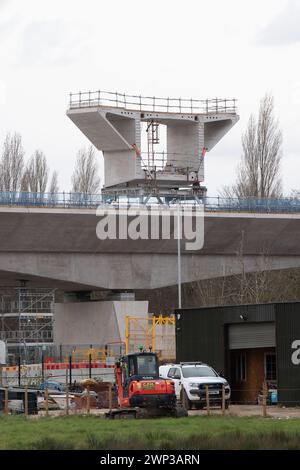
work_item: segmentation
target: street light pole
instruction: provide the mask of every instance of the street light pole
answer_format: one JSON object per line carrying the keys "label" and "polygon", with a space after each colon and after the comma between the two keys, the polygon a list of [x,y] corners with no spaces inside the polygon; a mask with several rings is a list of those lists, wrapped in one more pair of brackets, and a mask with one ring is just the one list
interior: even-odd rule
{"label": "street light pole", "polygon": [[177,258],[178,262],[177,265],[178,271],[178,308],[181,309],[182,307],[181,283],[181,223],[180,208],[179,201],[178,199],[177,212]]}

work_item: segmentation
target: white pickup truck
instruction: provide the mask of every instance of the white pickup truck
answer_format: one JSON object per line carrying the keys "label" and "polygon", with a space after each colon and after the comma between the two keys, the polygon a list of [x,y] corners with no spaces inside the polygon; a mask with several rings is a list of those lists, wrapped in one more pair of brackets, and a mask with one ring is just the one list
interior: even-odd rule
{"label": "white pickup truck", "polygon": [[228,408],[229,404],[231,391],[227,380],[219,375],[214,369],[206,364],[198,362],[185,362],[178,364],[168,364],[160,366],[159,371],[160,377],[166,379],[170,379],[174,382],[177,399],[181,400],[183,405],[187,410],[191,408],[193,404],[198,408],[203,408],[206,404],[206,385],[208,386],[209,394],[209,398],[211,405],[222,405],[222,389],[224,384],[225,392],[225,407]]}

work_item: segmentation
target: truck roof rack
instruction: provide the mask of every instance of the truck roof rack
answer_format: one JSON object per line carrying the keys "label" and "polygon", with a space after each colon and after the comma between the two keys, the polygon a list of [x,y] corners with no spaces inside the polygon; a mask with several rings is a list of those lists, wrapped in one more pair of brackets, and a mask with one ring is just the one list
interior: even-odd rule
{"label": "truck roof rack", "polygon": [[180,362],[180,365],[206,365],[203,362],[199,361],[194,362],[188,361],[186,362]]}

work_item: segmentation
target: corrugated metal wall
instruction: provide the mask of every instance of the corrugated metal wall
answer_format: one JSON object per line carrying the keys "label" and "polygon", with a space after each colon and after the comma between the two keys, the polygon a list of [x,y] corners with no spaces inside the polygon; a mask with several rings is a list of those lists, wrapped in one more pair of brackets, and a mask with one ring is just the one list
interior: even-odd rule
{"label": "corrugated metal wall", "polygon": [[243,321],[240,316],[248,319],[246,321],[250,323],[259,322],[271,322],[275,321],[275,315],[274,304],[260,304],[258,305],[252,305],[232,306],[219,308],[219,310],[223,312],[224,318],[224,323],[228,324],[237,323],[242,323]]}
{"label": "corrugated metal wall", "polygon": [[[228,330],[230,324],[238,324],[268,322],[275,322],[276,332],[277,362],[278,374],[279,402],[288,405],[300,405],[300,303],[287,303],[283,304],[254,305],[190,309],[175,312],[180,315],[176,322],[176,352],[178,361],[193,361],[197,360],[207,362],[219,371],[224,371],[229,378],[228,362],[229,358],[229,349]],[[243,321],[241,315],[248,320]]]}
{"label": "corrugated metal wall", "polygon": [[200,361],[208,363],[220,372],[224,372],[225,362],[224,331],[223,318],[218,309],[210,309],[209,315],[206,309],[189,309],[185,310],[177,311],[176,318],[176,357],[178,362],[183,361]]}
{"label": "corrugated metal wall", "polygon": [[[276,304],[275,310],[276,312],[276,328],[277,350],[278,385],[279,391],[279,399],[282,404],[289,406],[300,405],[300,303],[287,303],[285,304]],[[299,355],[297,352],[299,349]]]}
{"label": "corrugated metal wall", "polygon": [[234,306],[176,310],[176,355],[177,361],[201,361],[206,362],[218,370],[228,374],[227,366],[228,360],[228,325],[236,323],[244,323],[240,316],[247,318],[247,323],[262,322],[274,322],[275,318],[274,307],[273,303],[266,305],[256,305]]}

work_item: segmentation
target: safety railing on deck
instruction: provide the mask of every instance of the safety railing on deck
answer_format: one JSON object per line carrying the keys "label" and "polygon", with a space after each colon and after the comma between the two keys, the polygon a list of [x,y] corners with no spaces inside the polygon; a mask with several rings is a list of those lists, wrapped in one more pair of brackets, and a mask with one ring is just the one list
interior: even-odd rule
{"label": "safety railing on deck", "polygon": [[129,205],[150,206],[163,204],[170,205],[178,203],[191,205],[199,203],[199,199],[204,205],[206,212],[244,212],[267,213],[300,213],[300,199],[296,198],[267,199],[253,198],[233,198],[211,197],[200,197],[197,201],[193,195],[179,195],[175,192],[174,195],[160,193],[158,198],[154,196],[144,195],[104,194],[92,194],[65,192],[55,193],[38,193],[16,192],[0,192],[0,206],[21,207],[58,208],[71,208],[94,209],[103,204],[123,207]]}
{"label": "safety railing on deck", "polygon": [[127,95],[123,93],[98,90],[96,91],[91,91],[74,93],[70,93],[69,108],[71,109],[102,106],[106,107],[121,108],[128,110],[140,111],[194,114],[201,114],[236,113],[236,99],[217,98],[202,100],[187,98],[153,97],[137,95]]}

